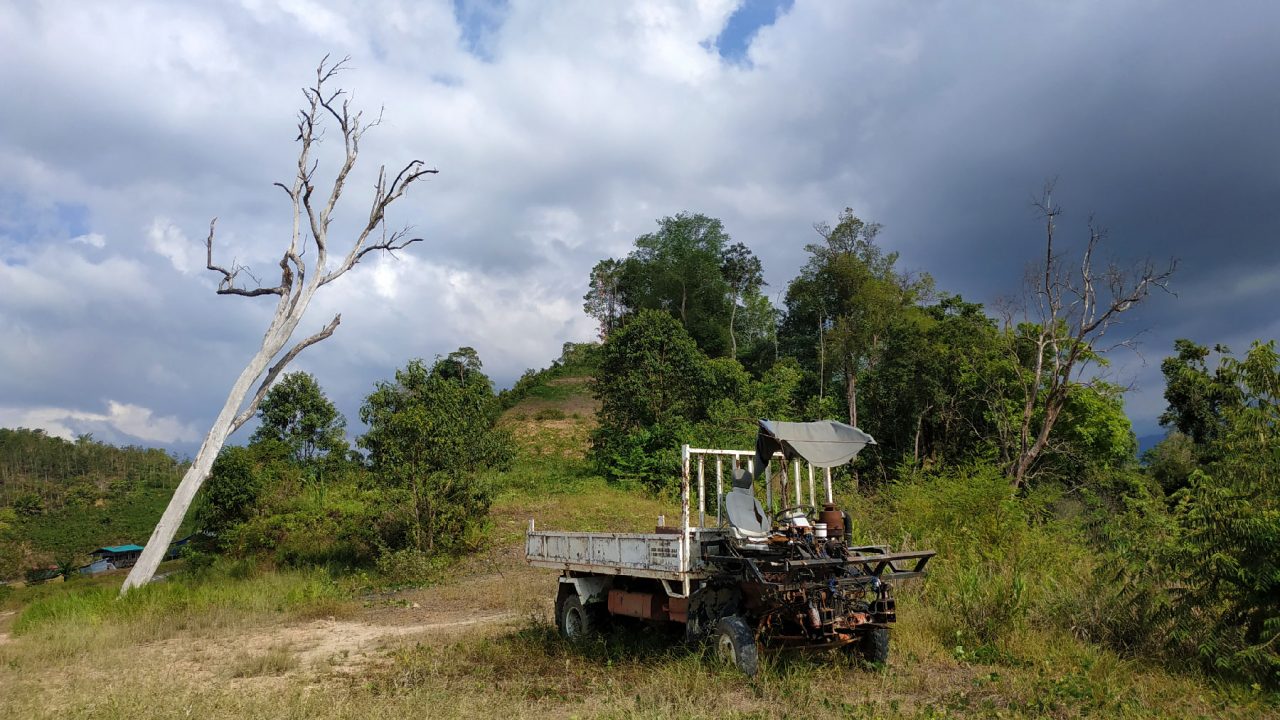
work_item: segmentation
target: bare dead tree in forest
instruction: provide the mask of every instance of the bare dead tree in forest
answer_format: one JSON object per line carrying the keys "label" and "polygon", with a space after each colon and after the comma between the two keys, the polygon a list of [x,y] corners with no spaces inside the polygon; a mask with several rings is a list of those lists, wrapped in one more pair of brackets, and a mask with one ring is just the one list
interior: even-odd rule
{"label": "bare dead tree in forest", "polygon": [[[354,111],[345,92],[328,86],[344,70],[348,58],[332,64],[326,55],[317,68],[314,85],[303,89],[304,104],[299,112],[296,141],[300,144],[296,170],[291,184],[274,183],[287,194],[293,209],[292,236],[279,261],[280,277],[278,285],[246,287],[239,283],[241,274],[254,278],[245,268],[233,264],[230,269],[214,264],[215,217],[206,240],[207,269],[220,275],[216,294],[249,297],[277,295],[276,311],[258,349],[235,381],[224,405],[122,588],[121,594],[150,581],[227,437],[250,420],[273,381],[303,350],[331,336],[342,318],[338,314],[321,329],[284,351],[317,289],[339,278],[370,253],[398,251],[422,239],[409,236],[407,228],[388,233],[385,223],[386,210],[415,182],[437,171],[414,159],[389,178],[385,165],[379,170],[367,219],[347,252],[333,267],[329,267],[329,231],[332,214],[358,157],[361,139],[381,118],[366,122],[361,111]],[[312,153],[331,121],[340,129],[344,158],[327,192],[314,186],[318,163]],[[261,378],[256,391],[246,404],[249,389]],[[308,267],[305,258],[309,250],[315,265]]]}
{"label": "bare dead tree in forest", "polygon": [[1015,420],[1016,433],[1008,433],[1014,445],[1009,454],[1008,474],[1015,488],[1023,488],[1037,460],[1049,445],[1052,431],[1073,386],[1081,383],[1080,372],[1111,349],[1134,346],[1132,335],[1105,348],[1100,345],[1109,330],[1120,322],[1120,316],[1145,299],[1154,287],[1167,291],[1167,283],[1178,263],[1172,258],[1166,268],[1158,272],[1149,260],[1128,271],[1111,262],[1100,275],[1093,267],[1094,253],[1105,235],[1090,218],[1089,237],[1078,271],[1073,271],[1055,251],[1055,223],[1062,210],[1052,202],[1053,185],[1049,182],[1036,206],[1046,223],[1046,249],[1044,265],[1028,275],[1027,288],[1019,308],[1006,307],[1005,328],[1023,397],[1020,417]]}

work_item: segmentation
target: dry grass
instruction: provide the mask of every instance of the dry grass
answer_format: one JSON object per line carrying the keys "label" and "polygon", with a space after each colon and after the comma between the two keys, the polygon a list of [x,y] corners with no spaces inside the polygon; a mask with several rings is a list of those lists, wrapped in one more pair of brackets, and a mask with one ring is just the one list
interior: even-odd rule
{"label": "dry grass", "polygon": [[282,675],[298,667],[299,663],[298,658],[289,645],[284,644],[270,646],[265,652],[257,653],[240,652],[232,663],[230,677],[239,678]]}

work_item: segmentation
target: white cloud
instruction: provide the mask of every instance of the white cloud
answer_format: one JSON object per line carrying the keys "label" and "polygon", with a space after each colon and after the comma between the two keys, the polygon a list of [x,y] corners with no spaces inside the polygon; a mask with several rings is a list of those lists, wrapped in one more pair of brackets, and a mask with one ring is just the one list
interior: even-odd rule
{"label": "white cloud", "polygon": [[[485,17],[482,59],[468,47],[450,1],[242,0],[240,4],[136,2],[124,6],[0,3],[0,85],[25,102],[0,108],[0,207],[13,195],[53,206],[39,223],[0,211],[0,396],[10,408],[67,408],[83,397],[124,396],[158,416],[204,425],[265,328],[271,300],[214,297],[202,245],[210,217],[220,217],[215,262],[251,265],[261,274],[274,266],[291,230],[287,199],[270,183],[288,179],[296,159],[294,113],[319,57],[352,55],[351,71],[339,77],[359,107],[386,115],[368,136],[331,230],[336,254],[364,216],[376,168],[419,158],[442,171],[392,207],[392,224],[413,224],[426,239],[391,260],[370,258],[320,294],[300,333],[343,313],[339,334],[302,356],[350,415],[372,383],[409,359],[472,344],[500,382],[554,359],[563,341],[591,338],[595,329],[580,310],[589,268],[601,257],[620,255],[660,217],[687,209],[714,215],[762,257],[773,295],[801,264],[813,221],[830,220],[845,206],[887,225],[883,238],[910,269],[933,271],[942,287],[981,302],[1015,289],[1026,256],[1011,238],[1026,228],[1025,197],[1045,175],[1063,174],[1062,188],[1098,186],[1097,194],[1074,204],[1079,213],[1133,206],[1149,216],[1176,217],[1128,200],[1133,188],[1168,194],[1164,177],[1224,187],[1252,157],[1263,177],[1274,177],[1273,153],[1231,156],[1231,140],[1275,112],[1207,96],[1273,64],[1234,53],[1274,57],[1267,21],[1222,32],[1231,22],[1205,8],[1152,28],[1145,10],[1103,2],[975,10],[963,3],[901,4],[798,1],[790,11],[754,36],[746,66],[726,64],[708,47],[738,4],[729,0],[619,4],[513,1]],[[1217,138],[1208,157],[1163,132],[1201,109],[1217,113],[1195,137]],[[333,130],[318,150],[317,191],[335,168]],[[1260,272],[1232,285],[1255,306],[1271,276]],[[1179,237],[1154,234],[1132,249],[1159,255]],[[1240,196],[1267,208],[1268,186]],[[1178,207],[1196,208],[1207,195],[1190,193]],[[1218,212],[1214,222],[1231,222],[1249,212]],[[1158,163],[1185,157],[1192,170]],[[1231,117],[1232,137],[1213,133]]]}
{"label": "white cloud", "polygon": [[106,244],[106,240],[104,236],[98,233],[89,233],[72,238],[72,242],[76,242],[96,248],[104,248]]}
{"label": "white cloud", "polygon": [[106,413],[52,407],[20,408],[0,406],[0,426],[42,429],[52,435],[69,439],[86,432],[114,432],[149,443],[169,444],[194,441],[200,436],[191,424],[181,422],[178,418],[156,416],[149,408],[108,400]]}
{"label": "white cloud", "polygon": [[189,275],[203,267],[200,250],[183,232],[180,228],[167,218],[155,217],[147,231],[147,236],[150,250],[168,259],[174,268],[185,275]]}

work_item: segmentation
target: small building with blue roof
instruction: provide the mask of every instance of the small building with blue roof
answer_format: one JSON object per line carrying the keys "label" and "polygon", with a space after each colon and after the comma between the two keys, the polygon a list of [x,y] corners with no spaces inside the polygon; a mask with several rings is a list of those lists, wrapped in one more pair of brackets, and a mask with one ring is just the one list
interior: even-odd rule
{"label": "small building with blue roof", "polygon": [[118,569],[135,565],[144,547],[131,544],[129,545],[109,546],[99,548],[91,553],[96,561],[105,560]]}

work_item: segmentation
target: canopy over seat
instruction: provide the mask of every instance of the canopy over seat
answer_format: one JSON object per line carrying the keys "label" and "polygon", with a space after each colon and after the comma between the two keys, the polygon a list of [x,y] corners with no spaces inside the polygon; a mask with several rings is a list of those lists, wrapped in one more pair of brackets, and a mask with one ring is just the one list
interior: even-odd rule
{"label": "canopy over seat", "polygon": [[750,542],[761,542],[767,538],[772,528],[771,520],[755,497],[753,490],[755,480],[764,474],[771,458],[780,451],[787,464],[800,457],[815,467],[829,468],[843,465],[853,460],[864,447],[875,442],[872,436],[852,426],[834,421],[798,422],[769,421],[761,419],[759,424],[753,470],[737,469],[733,470],[733,487],[723,498],[732,538]]}

